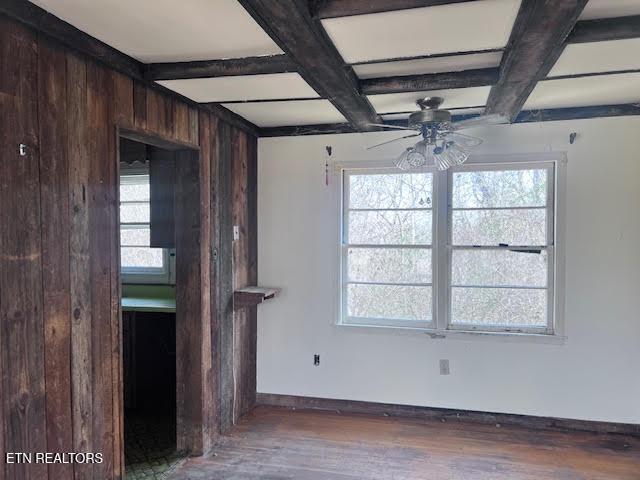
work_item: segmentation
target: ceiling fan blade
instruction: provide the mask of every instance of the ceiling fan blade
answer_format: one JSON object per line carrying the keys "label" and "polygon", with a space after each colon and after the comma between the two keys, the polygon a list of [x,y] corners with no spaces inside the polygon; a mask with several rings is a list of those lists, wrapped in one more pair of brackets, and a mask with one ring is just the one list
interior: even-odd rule
{"label": "ceiling fan blade", "polygon": [[416,130],[413,128],[405,127],[392,125],[384,124],[377,124],[369,123],[368,126],[374,126],[384,128],[402,130]]}
{"label": "ceiling fan blade", "polygon": [[390,140],[365,148],[368,150],[387,144],[397,141],[405,139],[414,137],[419,136],[422,134],[420,133],[416,133],[414,134],[408,135]]}
{"label": "ceiling fan blade", "polygon": [[448,133],[445,137],[447,141],[452,141],[456,144],[463,147],[468,148],[472,148],[478,146],[483,143],[483,140],[479,138],[467,135],[454,131]]}
{"label": "ceiling fan blade", "polygon": [[455,122],[452,124],[454,129],[457,130],[468,128],[476,126],[489,125],[496,125],[509,123],[508,118],[503,115],[499,114],[489,114]]}

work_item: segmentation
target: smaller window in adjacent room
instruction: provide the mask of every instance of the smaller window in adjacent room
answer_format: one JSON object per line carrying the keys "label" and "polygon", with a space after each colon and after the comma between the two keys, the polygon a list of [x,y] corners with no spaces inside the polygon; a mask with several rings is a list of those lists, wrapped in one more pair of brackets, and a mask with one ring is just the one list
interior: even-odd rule
{"label": "smaller window in adjacent room", "polygon": [[555,334],[557,295],[554,288],[556,280],[556,161],[512,162],[501,160],[494,163],[474,162],[442,172],[428,171],[403,172],[395,169],[365,168],[343,169],[342,196],[341,295],[340,323],[350,325],[403,327],[440,331],[468,331]]}
{"label": "smaller window in adjacent room", "polygon": [[401,173],[391,170],[371,170],[363,172],[355,171],[344,172],[344,212],[342,256],[343,271],[342,305],[343,323],[424,327],[432,325],[432,194],[433,187],[432,174],[428,172]]}
{"label": "smaller window in adjacent room", "polygon": [[150,247],[150,187],[148,174],[131,174],[123,173],[120,178],[121,269],[124,281],[130,283],[169,283],[169,253],[166,249]]}

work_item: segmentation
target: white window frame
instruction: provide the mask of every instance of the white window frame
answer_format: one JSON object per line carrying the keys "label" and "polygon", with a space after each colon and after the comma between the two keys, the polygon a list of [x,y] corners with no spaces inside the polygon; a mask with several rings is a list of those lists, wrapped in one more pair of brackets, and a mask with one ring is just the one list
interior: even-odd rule
{"label": "white window frame", "polygon": [[[354,168],[342,169],[341,180],[341,220],[340,235],[341,239],[340,246],[341,251],[340,270],[340,323],[347,325],[388,326],[402,328],[420,328],[424,329],[435,328],[433,303],[435,303],[434,280],[433,275],[430,283],[406,283],[398,284],[389,282],[388,285],[399,285],[431,287],[432,291],[432,302],[431,321],[423,320],[389,319],[354,317],[347,316],[347,296],[346,291],[349,283],[365,283],[363,282],[348,282],[347,264],[348,249],[354,247],[379,248],[431,249],[432,265],[435,259],[434,252],[435,226],[435,196],[432,190],[432,202],[431,207],[417,210],[430,210],[432,217],[431,245],[399,245],[395,244],[365,245],[350,244],[347,240],[348,235],[346,227],[348,223],[350,209],[345,204],[345,199],[349,199],[349,184],[348,180],[350,176],[365,173],[378,174],[401,173],[397,168],[381,167],[370,167],[368,168]],[[432,188],[436,189],[433,184],[435,177],[433,169],[422,168],[413,170],[408,173],[432,173]],[[383,281],[375,284],[385,284]]]}
{"label": "white window frame", "polygon": [[[126,267],[120,266],[122,282],[126,284],[171,284],[175,283],[175,254],[173,249],[162,249],[163,266],[161,268],[151,267]],[[120,180],[120,184],[141,184],[140,179],[144,179],[148,182],[149,175],[147,171],[133,168],[121,171]],[[134,229],[142,227],[149,227],[151,223],[126,223],[120,222],[120,231],[128,229]],[[120,200],[120,205],[125,204],[146,204],[151,202],[143,201],[124,201]],[[120,248],[136,247],[149,248],[148,246],[142,245],[121,245]]]}
{"label": "white window frame", "polygon": [[[566,184],[566,153],[547,153],[516,155],[477,155],[472,157],[462,166],[442,172],[426,168],[415,171],[433,172],[432,225],[432,294],[433,322],[400,321],[392,319],[360,319],[356,322],[346,316],[346,259],[348,246],[345,241],[345,229],[348,225],[348,209],[344,207],[348,198],[348,176],[353,173],[401,173],[397,169],[389,166],[391,162],[378,163],[360,162],[338,167],[340,176],[338,197],[340,210],[339,301],[337,325],[352,327],[377,327],[425,332],[435,338],[445,337],[492,336],[519,338],[557,339],[563,342],[566,334],[564,323],[564,235]],[[465,325],[450,325],[451,288],[450,284],[452,251],[451,240],[451,216],[452,172],[473,170],[536,169],[548,168],[547,201],[547,245],[538,246],[547,250],[548,259],[547,280],[547,313],[548,325],[544,327],[523,327],[513,328],[501,326],[490,327]]]}

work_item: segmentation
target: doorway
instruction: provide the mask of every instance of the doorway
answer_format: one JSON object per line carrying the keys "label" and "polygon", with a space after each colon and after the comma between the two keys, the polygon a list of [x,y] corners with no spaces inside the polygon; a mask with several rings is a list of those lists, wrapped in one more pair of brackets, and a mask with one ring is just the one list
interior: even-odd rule
{"label": "doorway", "polygon": [[202,427],[192,415],[200,386],[197,376],[191,370],[194,350],[199,352],[201,339],[188,334],[203,321],[199,292],[201,283],[199,151],[148,136],[120,131],[118,153],[120,226],[119,233],[121,296],[122,370],[125,478],[166,478],[188,455],[201,453],[192,440]]}

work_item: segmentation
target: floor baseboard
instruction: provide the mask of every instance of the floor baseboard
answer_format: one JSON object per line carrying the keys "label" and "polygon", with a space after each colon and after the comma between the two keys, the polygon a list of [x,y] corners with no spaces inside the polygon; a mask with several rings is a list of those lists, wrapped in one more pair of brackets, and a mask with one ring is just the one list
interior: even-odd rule
{"label": "floor baseboard", "polygon": [[419,418],[445,422],[449,421],[470,422],[499,425],[510,425],[543,430],[555,430],[623,434],[627,435],[640,436],[640,425],[634,424],[580,420],[522,415],[473,411],[428,407],[321,398],[262,393],[257,393],[257,405],[271,406],[298,409],[310,409],[389,416]]}

